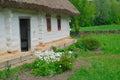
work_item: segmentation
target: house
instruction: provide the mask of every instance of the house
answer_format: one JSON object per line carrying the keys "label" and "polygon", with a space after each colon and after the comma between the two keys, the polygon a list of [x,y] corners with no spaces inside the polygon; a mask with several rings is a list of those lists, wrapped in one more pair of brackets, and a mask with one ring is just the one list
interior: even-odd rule
{"label": "house", "polygon": [[26,51],[33,50],[39,45],[61,39],[70,37],[70,33],[69,18],[71,16],[73,16],[79,13],[75,7],[68,1],[70,0],[0,0],[0,54],[2,54],[8,52],[8,53]]}

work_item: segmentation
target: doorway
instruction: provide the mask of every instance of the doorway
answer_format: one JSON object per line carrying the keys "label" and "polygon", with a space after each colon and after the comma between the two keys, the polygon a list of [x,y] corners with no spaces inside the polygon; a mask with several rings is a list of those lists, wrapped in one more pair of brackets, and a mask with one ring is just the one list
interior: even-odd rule
{"label": "doorway", "polygon": [[21,47],[21,51],[29,51],[30,49],[31,44],[30,41],[31,43],[30,36],[30,19],[28,18],[24,19],[23,17],[23,19],[21,18],[19,19],[20,29],[20,35]]}

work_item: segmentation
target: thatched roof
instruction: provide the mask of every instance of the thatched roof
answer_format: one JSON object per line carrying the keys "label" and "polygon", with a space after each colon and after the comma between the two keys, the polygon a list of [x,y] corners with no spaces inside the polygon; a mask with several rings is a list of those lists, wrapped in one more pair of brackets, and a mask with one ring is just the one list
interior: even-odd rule
{"label": "thatched roof", "polygon": [[48,12],[62,13],[70,15],[75,15],[79,13],[77,9],[68,1],[70,0],[0,0],[0,6],[5,7],[14,7],[12,8],[16,7],[15,8],[27,9],[31,9],[35,10],[44,11],[50,13]]}

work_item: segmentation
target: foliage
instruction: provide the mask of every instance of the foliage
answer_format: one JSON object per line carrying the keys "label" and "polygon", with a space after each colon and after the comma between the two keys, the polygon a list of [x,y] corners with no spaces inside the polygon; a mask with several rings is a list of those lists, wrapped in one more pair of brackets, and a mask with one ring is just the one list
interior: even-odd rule
{"label": "foliage", "polygon": [[119,6],[120,8],[120,2],[116,0],[91,0],[93,1],[87,0],[70,0],[73,5],[77,8],[80,13],[81,14],[76,15],[78,16],[72,17],[70,18],[72,19],[70,25],[71,23],[71,28],[72,28],[76,29],[74,30],[78,32],[78,29],[80,26],[83,27],[96,25],[100,25],[115,24],[120,24],[120,11]]}
{"label": "foliage", "polygon": [[71,70],[72,68],[72,61],[73,63],[72,55],[66,52],[62,55],[62,56],[59,63],[60,63],[62,70],[63,71]]}
{"label": "foliage", "polygon": [[91,38],[81,38],[83,39],[78,39],[78,40],[75,44],[76,48],[77,48],[81,49],[85,51],[90,50],[95,50],[99,48],[100,46],[100,42],[98,40]]}
{"label": "foliage", "polygon": [[[79,26],[89,26],[93,23],[95,11],[95,8],[93,3],[89,3],[88,0],[70,0],[73,4],[73,6],[74,4],[79,11],[81,13],[75,17],[72,17],[71,25],[72,24],[73,24]],[[75,29],[78,30],[78,29],[79,28]],[[78,24],[79,25],[77,25],[77,24]]]}
{"label": "foliage", "polygon": [[76,47],[76,46],[77,45],[73,44],[71,45],[66,49],[69,51],[74,51]]}
{"label": "foliage", "polygon": [[87,51],[87,49],[81,41],[82,40],[78,40],[75,44],[77,48],[82,49],[85,51]]}
{"label": "foliage", "polygon": [[103,53],[108,54],[119,54],[120,52],[120,46],[119,48],[120,44],[120,35],[118,34],[88,34],[90,35],[81,36],[80,39],[87,38],[93,38],[99,41],[101,45],[100,49],[101,48],[103,52]]}
{"label": "foliage", "polygon": [[120,24],[120,11],[119,6],[120,8],[120,2],[119,2],[115,0],[110,0],[111,2],[111,9],[112,15],[111,13],[112,18],[112,22],[116,24]]}
{"label": "foliage", "polygon": [[82,26],[90,26],[93,22],[95,15],[94,17],[95,11],[95,5],[92,3],[88,2],[88,0],[80,0],[80,4],[79,2],[80,8],[79,6],[80,12],[80,18],[79,22],[81,25]]}
{"label": "foliage", "polygon": [[[11,65],[7,64],[5,68],[5,69],[0,71],[0,80],[18,80],[18,74],[17,76],[18,68],[11,69]],[[16,74],[15,75],[15,73],[16,73]]]}
{"label": "foliage", "polygon": [[57,52],[57,47],[53,46],[50,48],[55,52]]}
{"label": "foliage", "polygon": [[78,52],[74,52],[73,54],[74,58],[78,58],[79,57],[79,53]]}
{"label": "foliage", "polygon": [[[32,67],[32,74],[34,74],[35,75],[38,76],[38,75],[41,75],[41,76],[53,75],[57,73],[63,72],[61,71],[60,65],[58,66],[58,62],[50,62],[50,63],[47,63],[46,61],[43,60],[37,59],[34,62]],[[59,68],[58,68],[59,67]]]}
{"label": "foliage", "polygon": [[0,80],[2,76],[2,72],[0,70]]}
{"label": "foliage", "polygon": [[[60,53],[54,53],[56,54],[49,52],[49,54],[47,54],[43,52],[43,55],[40,51],[39,54],[40,52],[39,56],[37,51],[37,55],[38,57],[32,64],[32,68],[31,66],[32,74],[33,74],[37,76],[40,75],[42,76],[53,75],[60,73],[64,71],[71,70],[72,68],[72,60],[73,62],[72,55],[70,53],[66,52],[59,55],[58,54]],[[56,56],[53,56],[54,55]]]}
{"label": "foliage", "polygon": [[11,69],[10,71],[11,65],[7,64],[5,72],[6,78],[8,80],[10,79],[11,75]]}
{"label": "foliage", "polygon": [[64,52],[66,50],[58,48],[54,46],[52,46],[51,49],[55,52]]}
{"label": "foliage", "polygon": [[95,50],[99,48],[100,46],[100,42],[98,40],[91,38],[87,39],[82,39],[81,41],[84,46],[85,47],[89,50]]}
{"label": "foliage", "polygon": [[95,1],[96,9],[96,15],[95,24],[102,25],[106,24],[110,24],[111,22],[111,16],[112,18],[111,13],[111,5],[110,0],[93,0]]}
{"label": "foliage", "polygon": [[79,35],[79,28],[80,30],[79,26],[79,22],[77,18],[75,16],[75,24],[73,24],[73,26],[75,29],[76,36],[77,35]]}

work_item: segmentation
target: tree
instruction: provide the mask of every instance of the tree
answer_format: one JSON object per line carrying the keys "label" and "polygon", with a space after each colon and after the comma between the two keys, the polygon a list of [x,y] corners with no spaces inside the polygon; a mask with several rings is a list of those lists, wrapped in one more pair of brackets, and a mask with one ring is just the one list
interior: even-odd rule
{"label": "tree", "polygon": [[96,15],[95,24],[99,25],[110,24],[111,22],[111,5],[110,0],[94,0],[95,2],[96,7],[95,5],[96,11]]}
{"label": "tree", "polygon": [[91,3],[87,0],[70,0],[73,4],[79,11],[81,13],[77,16],[78,18],[77,17],[79,26],[89,26],[93,24],[94,16],[95,16],[94,13],[95,15],[95,10],[94,3]]}
{"label": "tree", "polygon": [[77,25],[83,27],[85,26],[98,25],[114,24],[120,24],[120,8],[119,10],[120,6],[120,0],[70,0],[73,5],[79,10],[80,14],[75,17],[72,17],[72,19],[71,23],[72,27],[73,27],[77,30],[79,28],[75,28],[76,26]]}
{"label": "tree", "polygon": [[111,14],[112,18],[112,22],[116,24],[120,24],[120,8],[119,10],[120,6],[120,3],[119,2],[115,0],[111,0],[111,4],[112,16]]}
{"label": "tree", "polygon": [[94,19],[95,13],[94,3],[90,2],[87,1],[89,0],[80,0],[80,5],[79,3],[80,7],[80,14],[81,12],[80,17],[80,22],[81,26],[91,26]]}

